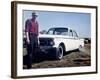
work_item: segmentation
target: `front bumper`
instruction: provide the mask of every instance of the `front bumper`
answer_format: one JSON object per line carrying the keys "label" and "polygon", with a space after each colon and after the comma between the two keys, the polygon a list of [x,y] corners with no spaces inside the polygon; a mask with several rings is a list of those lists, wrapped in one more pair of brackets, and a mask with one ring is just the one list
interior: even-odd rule
{"label": "front bumper", "polygon": [[47,54],[48,53],[54,53],[55,52],[57,48],[52,46],[40,46],[40,48],[39,48],[41,52],[43,52]]}

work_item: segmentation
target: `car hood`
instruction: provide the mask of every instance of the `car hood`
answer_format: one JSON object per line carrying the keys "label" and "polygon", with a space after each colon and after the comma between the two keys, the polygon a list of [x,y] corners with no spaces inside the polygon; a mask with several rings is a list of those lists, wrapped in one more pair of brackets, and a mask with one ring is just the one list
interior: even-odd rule
{"label": "car hood", "polygon": [[67,36],[59,35],[55,35],[43,34],[39,34],[39,38],[69,38],[69,36],[65,35]]}

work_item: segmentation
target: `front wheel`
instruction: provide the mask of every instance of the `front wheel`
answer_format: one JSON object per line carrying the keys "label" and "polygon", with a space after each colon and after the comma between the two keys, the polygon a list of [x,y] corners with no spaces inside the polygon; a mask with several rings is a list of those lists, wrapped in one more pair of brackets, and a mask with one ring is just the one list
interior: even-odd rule
{"label": "front wheel", "polygon": [[56,50],[56,58],[57,60],[61,60],[63,56],[63,51],[64,53],[62,46],[59,46]]}

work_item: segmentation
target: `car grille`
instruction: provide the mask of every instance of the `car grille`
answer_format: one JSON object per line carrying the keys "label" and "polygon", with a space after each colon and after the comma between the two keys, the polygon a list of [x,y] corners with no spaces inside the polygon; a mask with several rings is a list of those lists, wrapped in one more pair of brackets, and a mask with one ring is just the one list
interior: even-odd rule
{"label": "car grille", "polygon": [[40,44],[42,46],[50,46],[50,42],[54,39],[50,38],[39,38]]}

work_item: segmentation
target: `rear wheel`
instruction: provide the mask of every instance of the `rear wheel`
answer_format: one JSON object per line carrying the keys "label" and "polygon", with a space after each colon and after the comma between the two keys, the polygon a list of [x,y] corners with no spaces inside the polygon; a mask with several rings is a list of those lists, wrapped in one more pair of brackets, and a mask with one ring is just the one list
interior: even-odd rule
{"label": "rear wheel", "polygon": [[78,49],[78,51],[80,51],[81,53],[82,49],[82,45],[80,45]]}
{"label": "rear wheel", "polygon": [[63,48],[61,45],[57,48],[56,53],[56,59],[58,60],[62,59],[63,55],[63,51],[64,53]]}

